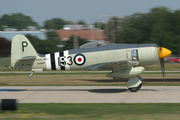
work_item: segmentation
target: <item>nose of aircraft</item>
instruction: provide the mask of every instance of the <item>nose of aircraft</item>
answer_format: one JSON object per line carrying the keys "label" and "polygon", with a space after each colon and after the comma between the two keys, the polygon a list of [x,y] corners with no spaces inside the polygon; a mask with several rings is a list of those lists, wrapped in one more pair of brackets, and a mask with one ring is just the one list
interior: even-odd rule
{"label": "nose of aircraft", "polygon": [[159,60],[163,59],[167,57],[171,54],[171,51],[167,49],[162,47],[158,47],[159,59]]}

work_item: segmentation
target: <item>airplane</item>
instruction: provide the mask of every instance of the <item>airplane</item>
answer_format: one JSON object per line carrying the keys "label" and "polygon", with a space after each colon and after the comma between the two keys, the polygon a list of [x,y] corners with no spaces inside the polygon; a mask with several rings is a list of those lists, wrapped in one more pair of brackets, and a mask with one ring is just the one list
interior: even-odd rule
{"label": "airplane", "polygon": [[162,46],[162,40],[160,35],[159,42],[160,48],[155,44],[151,43],[147,44],[111,44],[106,42],[102,40],[90,42],[83,45],[76,49],[66,50],[61,52],[57,52],[43,55],[36,52],[36,51],[28,39],[23,35],[18,34],[14,37],[12,41],[11,50],[11,66],[5,66],[7,67],[25,71],[33,71],[29,75],[31,78],[35,71],[36,72],[47,70],[82,70],[86,69],[93,70],[111,70],[113,71],[105,76],[116,78],[128,78],[127,87],[131,92],[137,92],[141,88],[143,79],[139,75],[146,69],[142,66],[157,64],[161,60],[161,67],[164,79],[164,58],[168,57],[171,53],[171,51],[167,49]]}

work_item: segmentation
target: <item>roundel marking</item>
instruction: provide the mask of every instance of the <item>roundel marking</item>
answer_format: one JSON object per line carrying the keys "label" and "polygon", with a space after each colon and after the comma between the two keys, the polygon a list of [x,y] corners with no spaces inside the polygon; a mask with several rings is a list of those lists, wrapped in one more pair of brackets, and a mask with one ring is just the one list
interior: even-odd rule
{"label": "roundel marking", "polygon": [[83,60],[80,58],[78,58],[78,62],[81,62]]}
{"label": "roundel marking", "polygon": [[86,61],[86,59],[84,55],[82,54],[79,54],[75,55],[74,59],[74,63],[79,66],[83,65]]}

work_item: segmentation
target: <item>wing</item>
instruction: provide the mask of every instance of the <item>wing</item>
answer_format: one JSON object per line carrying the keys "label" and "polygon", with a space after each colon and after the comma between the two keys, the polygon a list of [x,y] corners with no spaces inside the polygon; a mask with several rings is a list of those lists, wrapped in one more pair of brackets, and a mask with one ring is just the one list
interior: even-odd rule
{"label": "wing", "polygon": [[134,63],[126,60],[122,60],[120,61],[115,62],[103,63],[97,64],[90,66],[86,67],[86,69],[95,70],[113,70],[114,71],[126,68],[131,67],[135,64]]}

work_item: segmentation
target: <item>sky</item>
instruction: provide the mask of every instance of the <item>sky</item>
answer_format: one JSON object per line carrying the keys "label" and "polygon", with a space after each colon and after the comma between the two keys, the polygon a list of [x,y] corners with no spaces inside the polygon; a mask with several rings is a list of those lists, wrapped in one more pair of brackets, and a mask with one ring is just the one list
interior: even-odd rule
{"label": "sky", "polygon": [[180,9],[180,0],[0,0],[0,17],[5,14],[19,13],[23,13],[25,15],[29,16],[36,22],[40,25],[42,26],[45,21],[54,18],[61,18],[65,20],[72,21],[84,20],[87,24],[90,24],[97,21],[98,19],[102,22],[106,22],[108,18],[107,15],[117,16],[119,17],[123,17],[134,14],[139,12],[141,13],[145,13],[150,12],[150,9],[156,7],[160,6],[164,6],[170,9],[171,10],[176,10]]}

